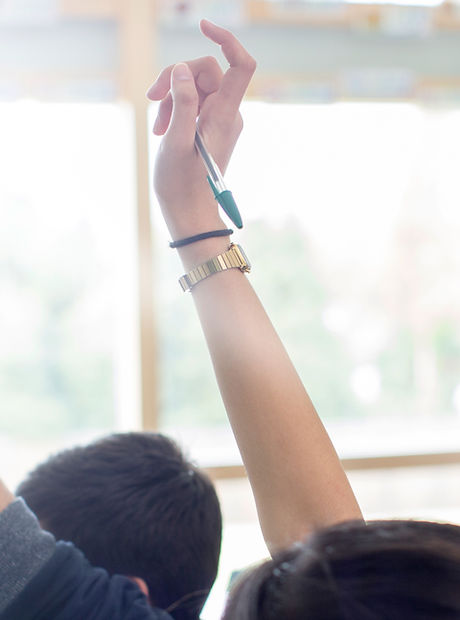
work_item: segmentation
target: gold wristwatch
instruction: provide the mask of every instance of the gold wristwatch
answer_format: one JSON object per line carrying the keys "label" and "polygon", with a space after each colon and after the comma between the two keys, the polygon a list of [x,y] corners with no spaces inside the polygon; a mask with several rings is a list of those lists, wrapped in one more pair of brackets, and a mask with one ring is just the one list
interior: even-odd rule
{"label": "gold wristwatch", "polygon": [[227,251],[217,256],[194,268],[180,278],[179,282],[184,292],[189,291],[198,283],[214,274],[228,269],[237,268],[243,272],[250,272],[251,266],[248,259],[240,245],[232,243]]}

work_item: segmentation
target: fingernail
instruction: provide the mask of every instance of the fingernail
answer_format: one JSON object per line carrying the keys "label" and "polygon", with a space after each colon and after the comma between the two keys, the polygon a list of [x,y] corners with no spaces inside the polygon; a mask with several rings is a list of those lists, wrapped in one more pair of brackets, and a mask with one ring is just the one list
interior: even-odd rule
{"label": "fingernail", "polygon": [[173,76],[175,79],[182,80],[190,80],[192,76],[192,75],[188,66],[186,63],[179,63],[177,64],[176,64],[173,70]]}
{"label": "fingernail", "polygon": [[158,115],[153,126],[153,133],[157,133],[156,132],[159,126],[159,118]]}

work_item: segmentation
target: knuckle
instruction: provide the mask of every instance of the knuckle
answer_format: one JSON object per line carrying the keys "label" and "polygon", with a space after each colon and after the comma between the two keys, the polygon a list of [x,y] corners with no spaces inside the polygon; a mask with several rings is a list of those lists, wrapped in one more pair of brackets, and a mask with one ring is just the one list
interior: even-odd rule
{"label": "knuckle", "polygon": [[219,73],[221,72],[221,68],[216,58],[212,56],[209,56],[204,59],[205,71],[206,71],[212,74]]}
{"label": "knuckle", "polygon": [[252,75],[255,71],[257,67],[257,63],[255,59],[252,56],[248,55],[245,61],[244,66],[247,71]]}
{"label": "knuckle", "polygon": [[218,65],[217,61],[215,57],[211,55],[204,57],[203,60],[204,63],[207,64],[214,66]]}
{"label": "knuckle", "polygon": [[198,96],[195,90],[189,89],[184,89],[178,92],[176,96],[176,100],[183,104],[188,105],[193,105],[198,104]]}

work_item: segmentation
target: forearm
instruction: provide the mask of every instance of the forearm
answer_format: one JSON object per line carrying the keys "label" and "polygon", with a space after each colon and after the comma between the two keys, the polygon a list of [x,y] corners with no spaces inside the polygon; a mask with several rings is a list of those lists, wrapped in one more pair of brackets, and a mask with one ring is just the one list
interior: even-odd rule
{"label": "forearm", "polygon": [[[192,292],[212,359],[223,400],[253,489],[264,535],[271,551],[304,537],[311,530],[347,519],[361,518],[360,511],[332,444],[284,348],[249,281],[239,270],[233,269],[210,277],[198,284]],[[228,249],[229,239],[214,239],[188,246],[179,252],[187,270]]]}
{"label": "forearm", "polygon": [[2,512],[13,500],[14,502],[14,496],[7,488],[1,480],[0,481],[0,512]]}
{"label": "forearm", "polygon": [[[237,269],[230,269],[207,278],[195,286],[192,292],[213,362],[221,393],[252,485],[265,538],[272,551],[303,537],[313,529],[346,519],[360,518],[360,511],[333,447],[296,372],[263,308],[245,276]],[[223,75],[208,58],[189,62],[191,67],[179,65],[165,69],[148,92],[155,99],[161,101],[156,125],[165,135],[156,161],[154,179],[156,193],[173,240],[225,227],[206,181],[206,173],[194,146],[197,116],[205,142],[219,165],[225,168],[242,126],[238,110],[243,95],[255,70],[255,61],[231,33],[208,22],[201,23],[204,34],[220,45],[230,66]],[[227,250],[230,238],[212,238],[185,246],[178,251],[187,271]]]}

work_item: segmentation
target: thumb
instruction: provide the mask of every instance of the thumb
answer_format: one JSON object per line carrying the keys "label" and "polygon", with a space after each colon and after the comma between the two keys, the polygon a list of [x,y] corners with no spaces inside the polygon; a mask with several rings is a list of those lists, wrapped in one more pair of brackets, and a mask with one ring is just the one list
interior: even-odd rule
{"label": "thumb", "polygon": [[174,66],[171,76],[171,89],[173,104],[171,121],[166,136],[168,143],[176,148],[189,148],[194,142],[196,127],[196,120],[198,113],[199,100],[194,80],[193,75],[186,63],[180,63]]}

